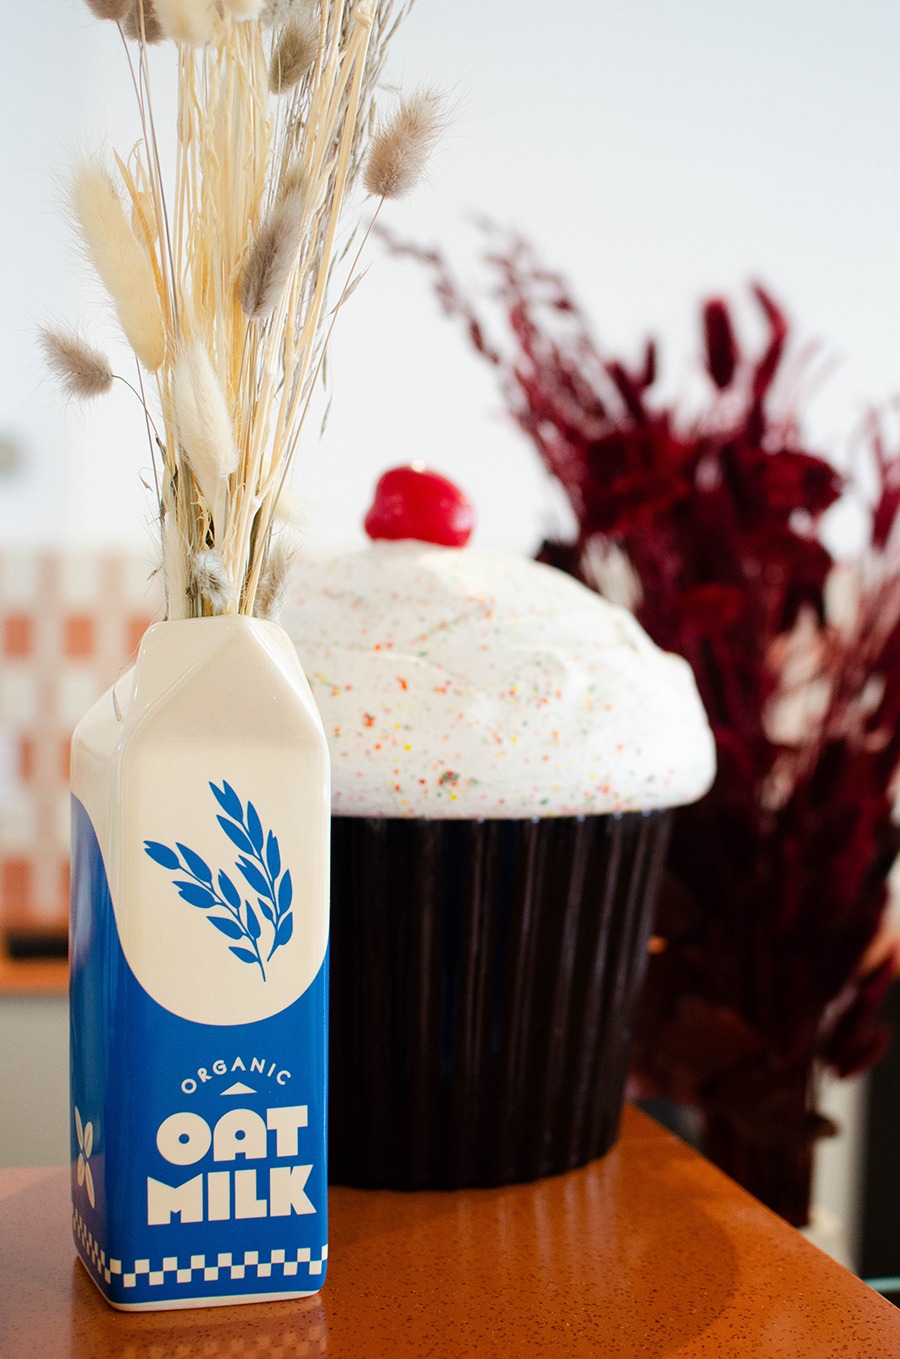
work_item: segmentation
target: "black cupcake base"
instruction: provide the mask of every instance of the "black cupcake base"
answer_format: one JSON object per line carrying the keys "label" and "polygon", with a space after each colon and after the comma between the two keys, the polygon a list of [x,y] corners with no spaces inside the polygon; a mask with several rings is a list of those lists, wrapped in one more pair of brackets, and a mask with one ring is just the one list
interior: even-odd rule
{"label": "black cupcake base", "polygon": [[574,1168],[606,1152],[618,1135],[635,1006],[644,976],[653,909],[668,836],[669,812],[586,818],[473,822],[335,818],[332,835],[330,1090],[330,1180],[335,1183],[373,1188],[415,1189],[491,1186],[533,1179]]}

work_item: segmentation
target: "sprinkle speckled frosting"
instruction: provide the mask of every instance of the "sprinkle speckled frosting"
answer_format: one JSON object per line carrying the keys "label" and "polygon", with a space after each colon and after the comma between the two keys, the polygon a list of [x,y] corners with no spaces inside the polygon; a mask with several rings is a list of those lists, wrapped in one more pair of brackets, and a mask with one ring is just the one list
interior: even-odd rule
{"label": "sprinkle speckled frosting", "polygon": [[333,765],[333,811],[339,815],[445,818],[509,818],[564,816],[640,810],[690,803],[707,791],[714,773],[714,745],[688,665],[654,646],[631,616],[555,569],[508,554],[404,542],[378,542],[365,549],[306,564],[296,571],[282,622],[294,640],[325,724]]}

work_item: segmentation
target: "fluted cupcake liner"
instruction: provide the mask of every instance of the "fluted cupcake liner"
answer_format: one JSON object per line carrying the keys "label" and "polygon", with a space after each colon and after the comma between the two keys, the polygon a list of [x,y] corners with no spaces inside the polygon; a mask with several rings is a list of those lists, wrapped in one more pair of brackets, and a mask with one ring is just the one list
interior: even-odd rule
{"label": "fluted cupcake liner", "polygon": [[668,834],[669,813],[517,821],[456,821],[337,818],[333,821],[331,958],[330,1179],[335,1183],[404,1189],[484,1186],[529,1180],[583,1164],[610,1148],[618,1132],[635,1005],[644,976],[653,907]]}

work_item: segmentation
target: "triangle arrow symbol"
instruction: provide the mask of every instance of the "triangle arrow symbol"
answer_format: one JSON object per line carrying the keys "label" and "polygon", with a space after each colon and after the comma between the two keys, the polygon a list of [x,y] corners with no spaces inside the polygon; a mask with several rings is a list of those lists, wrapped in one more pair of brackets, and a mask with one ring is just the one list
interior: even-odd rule
{"label": "triangle arrow symbol", "polygon": [[257,1093],[254,1089],[241,1082],[237,1082],[228,1088],[219,1093],[223,1096],[233,1096],[238,1095],[253,1094]]}

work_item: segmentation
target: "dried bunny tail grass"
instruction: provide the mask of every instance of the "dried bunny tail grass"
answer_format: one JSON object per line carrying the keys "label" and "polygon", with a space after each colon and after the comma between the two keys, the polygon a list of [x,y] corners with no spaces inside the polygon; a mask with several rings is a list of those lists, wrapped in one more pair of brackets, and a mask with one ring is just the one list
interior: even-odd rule
{"label": "dried bunny tail grass", "polygon": [[274,519],[289,527],[299,530],[307,527],[308,516],[306,507],[301,504],[289,487],[285,485],[279,491],[274,508]]}
{"label": "dried bunny tail grass", "polygon": [[187,588],[189,595],[202,603],[207,602],[213,614],[225,613],[235,598],[235,590],[220,552],[214,549],[204,549],[191,555],[189,563]]}
{"label": "dried bunny tail grass", "polygon": [[431,91],[422,91],[402,100],[396,113],[376,132],[365,167],[364,184],[369,193],[377,197],[389,199],[403,197],[412,191],[421,180],[429,156],[443,128],[443,103],[439,95]]}
{"label": "dried bunny tail grass", "polygon": [[286,24],[273,48],[269,69],[269,88],[272,93],[279,94],[295,87],[315,62],[318,52],[320,37],[319,24],[312,10],[300,13]]}
{"label": "dried bunny tail grass", "polygon": [[270,315],[283,296],[297,257],[302,226],[305,195],[302,188],[298,187],[287,193],[277,201],[260,229],[242,268],[238,286],[238,299],[244,311],[251,319],[260,320]]}
{"label": "dried bunny tail grass", "polygon": [[163,33],[166,37],[195,46],[205,46],[211,43],[216,36],[219,18],[215,0],[153,0],[155,11]]}
{"label": "dried bunny tail grass", "polygon": [[95,162],[86,162],[76,171],[72,189],[72,203],[91,261],[111,297],[118,319],[129,342],[140,360],[150,372],[155,372],[162,364],[165,353],[165,334],[161,308],[153,271],[147,251],[140,243],[131,228],[113,183],[106,171]]}
{"label": "dried bunny tail grass", "polygon": [[309,179],[307,169],[302,163],[298,162],[288,167],[281,175],[278,185],[278,197],[284,198],[295,193],[305,199],[307,192]]}
{"label": "dried bunny tail grass", "polygon": [[124,18],[130,7],[131,0],[86,0],[86,3],[91,11],[98,19],[119,22]]}
{"label": "dried bunny tail grass", "polygon": [[106,356],[86,342],[73,330],[56,327],[42,327],[40,331],[40,341],[49,370],[60,381],[68,396],[79,399],[91,399],[109,392],[115,378]]}
{"label": "dried bunny tail grass", "polygon": [[[154,0],[143,0],[143,36],[148,44],[155,44],[164,40],[165,36],[154,7]],[[126,37],[135,40],[142,40],[142,30],[141,0],[134,0],[122,21],[122,27]]]}
{"label": "dried bunny tail grass", "polygon": [[271,544],[257,591],[253,611],[255,616],[270,620],[277,620],[283,604],[291,566],[297,551],[297,545],[283,535]]}
{"label": "dried bunny tail grass", "polygon": [[276,26],[305,13],[314,14],[317,7],[313,0],[264,0],[261,12],[261,22],[267,26]]}
{"label": "dried bunny tail grass", "polygon": [[222,0],[224,10],[230,13],[236,20],[247,20],[259,17],[263,9],[264,0]]}
{"label": "dried bunny tail grass", "polygon": [[175,360],[172,383],[175,423],[182,450],[217,525],[227,490],[227,479],[237,466],[238,454],[232,423],[225,395],[214,371],[205,345],[199,341],[192,341],[180,347]]}

